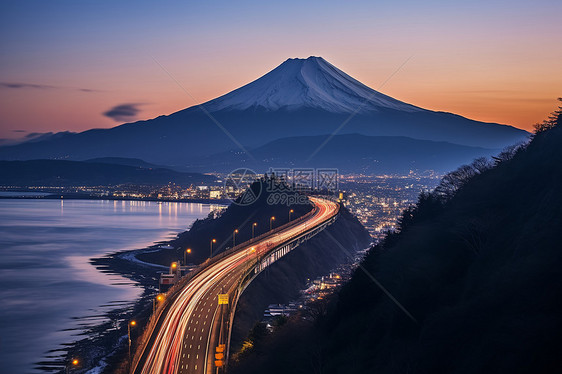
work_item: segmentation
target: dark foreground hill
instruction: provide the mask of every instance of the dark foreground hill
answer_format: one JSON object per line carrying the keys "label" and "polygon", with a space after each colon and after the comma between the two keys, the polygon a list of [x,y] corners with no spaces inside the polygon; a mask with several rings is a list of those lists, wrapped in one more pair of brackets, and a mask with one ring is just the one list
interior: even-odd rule
{"label": "dark foreground hill", "polygon": [[418,205],[404,213],[399,233],[391,235],[381,244],[371,249],[361,266],[333,303],[331,311],[320,316],[314,324],[301,321],[290,323],[275,335],[264,339],[255,351],[233,368],[234,373],[542,373],[562,371],[562,272],[562,249],[560,231],[562,224],[562,129],[558,111],[558,126],[538,133],[529,145],[511,156],[504,153],[496,159],[498,165],[492,168],[482,160],[447,176],[435,193],[421,196]]}

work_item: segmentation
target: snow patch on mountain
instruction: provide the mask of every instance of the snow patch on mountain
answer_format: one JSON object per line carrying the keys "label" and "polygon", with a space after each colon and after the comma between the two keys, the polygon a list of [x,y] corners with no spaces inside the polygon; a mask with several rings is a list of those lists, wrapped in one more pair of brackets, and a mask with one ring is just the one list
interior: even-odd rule
{"label": "snow patch on mountain", "polygon": [[273,111],[281,109],[292,110],[304,108],[314,108],[336,113],[346,113],[376,111],[385,108],[409,112],[423,111],[424,109],[402,102],[378,92],[363,84],[332,65],[322,58],[312,56],[306,59],[289,59],[262,77],[227,94],[203,104],[208,111],[259,109]]}

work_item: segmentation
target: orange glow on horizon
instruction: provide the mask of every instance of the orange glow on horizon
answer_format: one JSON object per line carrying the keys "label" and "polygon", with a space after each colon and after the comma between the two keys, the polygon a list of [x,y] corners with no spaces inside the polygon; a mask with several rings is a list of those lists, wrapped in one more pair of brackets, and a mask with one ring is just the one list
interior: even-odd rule
{"label": "orange glow on horizon", "polygon": [[[370,87],[394,98],[430,110],[451,112],[474,120],[507,124],[530,131],[535,123],[542,121],[557,107],[556,98],[561,95],[562,78],[549,77],[536,82],[523,84],[499,82],[490,82],[486,77],[471,74],[460,69],[453,75],[447,74],[440,78],[438,74],[427,74],[427,68],[416,66],[415,58],[410,62],[383,87],[378,87],[396,67],[389,62],[385,68],[374,71],[364,62],[359,61],[349,67],[340,65],[338,59],[326,59],[334,65]],[[163,81],[155,86],[135,84],[132,92],[116,93],[122,90],[113,83],[99,77],[102,85],[107,84],[111,93],[70,93],[63,90],[47,92],[0,90],[0,106],[3,122],[11,125],[13,129],[5,125],[0,130],[0,138],[13,138],[23,136],[13,131],[21,129],[29,132],[70,131],[80,132],[93,128],[110,128],[120,124],[100,114],[119,102],[145,102],[157,92],[159,96],[149,104],[140,106],[141,110],[136,120],[144,120],[173,113],[220,96],[258,78],[276,66],[262,62],[263,68],[256,74],[256,70],[248,71],[229,70],[221,75],[221,81],[212,81],[213,74],[205,68],[198,73],[208,81],[199,80],[189,86],[196,100],[188,97],[171,82]],[[129,73],[131,80],[139,81],[134,74]],[[191,81],[193,77],[185,77],[179,81]],[[28,110],[30,102],[34,110]],[[169,68],[176,74],[178,69]]]}

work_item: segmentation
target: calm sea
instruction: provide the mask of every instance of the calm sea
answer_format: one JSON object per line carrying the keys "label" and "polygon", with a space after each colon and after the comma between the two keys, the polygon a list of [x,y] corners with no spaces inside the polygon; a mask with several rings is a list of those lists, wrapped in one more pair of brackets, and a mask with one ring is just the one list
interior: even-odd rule
{"label": "calm sea", "polygon": [[98,323],[108,309],[132,303],[141,293],[140,287],[128,279],[118,276],[101,273],[88,262],[91,258],[121,250],[142,248],[155,242],[171,238],[188,227],[195,219],[207,216],[211,208],[209,204],[168,203],[129,201],[61,200],[26,199],[22,200],[0,199],[0,373],[30,373],[41,372],[34,367],[37,362],[48,360],[52,350],[60,349],[64,345],[83,338],[79,333]]}

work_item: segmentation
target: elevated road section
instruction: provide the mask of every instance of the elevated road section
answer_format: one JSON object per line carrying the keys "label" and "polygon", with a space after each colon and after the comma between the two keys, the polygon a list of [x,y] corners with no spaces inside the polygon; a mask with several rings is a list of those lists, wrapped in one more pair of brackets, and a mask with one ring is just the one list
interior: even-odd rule
{"label": "elevated road section", "polygon": [[311,212],[255,239],[241,244],[209,260],[192,273],[187,275],[169,294],[165,305],[159,310],[150,326],[146,342],[138,349],[134,359],[131,372],[140,374],[181,373],[203,374],[224,372],[229,353],[230,331],[238,298],[250,282],[263,270],[303,242],[321,231],[335,220],[339,211],[339,204],[327,198],[309,197],[314,207]]}

